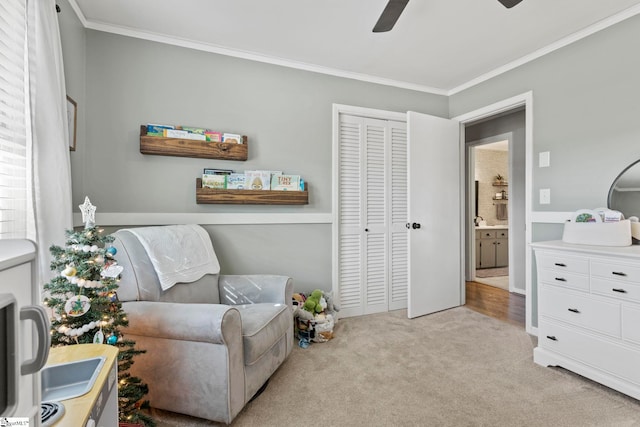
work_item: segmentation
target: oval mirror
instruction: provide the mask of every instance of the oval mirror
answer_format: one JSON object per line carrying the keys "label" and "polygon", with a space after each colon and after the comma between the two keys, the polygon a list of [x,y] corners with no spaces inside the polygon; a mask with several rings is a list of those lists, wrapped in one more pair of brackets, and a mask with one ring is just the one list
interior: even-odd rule
{"label": "oval mirror", "polygon": [[629,218],[633,216],[640,217],[640,159],[630,165],[620,173],[613,183],[609,191],[608,198],[608,208],[622,212],[625,218]]}

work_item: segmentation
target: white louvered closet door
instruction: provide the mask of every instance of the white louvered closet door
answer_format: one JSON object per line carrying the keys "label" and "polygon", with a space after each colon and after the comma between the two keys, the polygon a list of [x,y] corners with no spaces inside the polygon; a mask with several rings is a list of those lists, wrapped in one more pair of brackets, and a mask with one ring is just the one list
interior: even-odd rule
{"label": "white louvered closet door", "polygon": [[393,310],[407,308],[408,282],[408,258],[409,254],[408,239],[408,204],[407,181],[407,136],[406,123],[389,122],[390,130],[390,186],[389,190],[391,195],[390,212],[390,248],[389,309]]}
{"label": "white louvered closet door", "polygon": [[406,180],[406,127],[404,123],[386,121],[346,115],[341,115],[339,124],[338,175],[338,286],[342,317],[380,312],[406,307],[407,289],[407,232],[405,225],[407,221]]}

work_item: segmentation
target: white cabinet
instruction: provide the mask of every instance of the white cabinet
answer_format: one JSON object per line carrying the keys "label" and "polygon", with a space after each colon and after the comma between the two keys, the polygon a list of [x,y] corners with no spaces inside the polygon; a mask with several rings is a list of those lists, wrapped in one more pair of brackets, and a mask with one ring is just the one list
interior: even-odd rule
{"label": "white cabinet", "polygon": [[407,197],[407,142],[406,123],[360,117],[341,114],[339,124],[337,179],[337,263],[337,285],[342,317],[352,316],[403,308],[407,307],[408,262]]}
{"label": "white cabinet", "polygon": [[640,295],[640,247],[600,247],[568,244],[558,241],[532,244],[536,256],[539,327],[538,345],[534,352],[534,362],[544,366],[561,366],[640,400]]}
{"label": "white cabinet", "polygon": [[491,230],[487,229],[481,230],[476,230],[476,269],[502,267],[508,266],[508,229]]}

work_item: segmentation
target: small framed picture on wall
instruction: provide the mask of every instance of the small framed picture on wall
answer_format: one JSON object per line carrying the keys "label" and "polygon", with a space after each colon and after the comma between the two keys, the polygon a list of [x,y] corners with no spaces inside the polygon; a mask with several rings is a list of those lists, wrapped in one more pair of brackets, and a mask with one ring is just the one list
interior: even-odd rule
{"label": "small framed picture on wall", "polygon": [[77,118],[77,104],[72,98],[67,95],[67,117],[68,123],[69,141],[69,145],[70,151],[76,151],[76,140]]}

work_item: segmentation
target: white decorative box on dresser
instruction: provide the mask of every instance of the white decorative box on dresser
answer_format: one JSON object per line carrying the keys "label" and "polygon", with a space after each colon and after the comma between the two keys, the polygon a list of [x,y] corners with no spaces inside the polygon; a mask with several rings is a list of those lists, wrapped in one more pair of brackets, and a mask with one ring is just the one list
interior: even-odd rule
{"label": "white decorative box on dresser", "polygon": [[534,351],[534,362],[544,366],[560,366],[640,400],[640,246],[616,247],[592,246],[568,244],[561,241],[532,243],[537,265],[538,319],[538,345]]}

